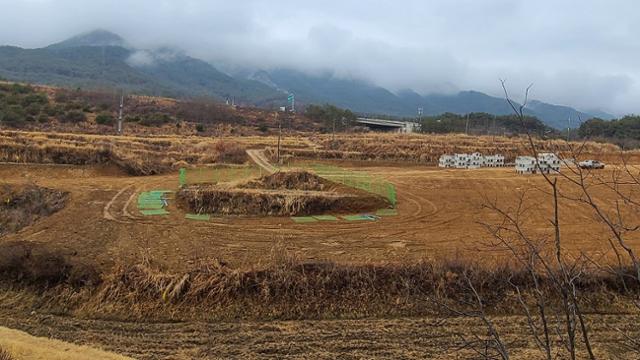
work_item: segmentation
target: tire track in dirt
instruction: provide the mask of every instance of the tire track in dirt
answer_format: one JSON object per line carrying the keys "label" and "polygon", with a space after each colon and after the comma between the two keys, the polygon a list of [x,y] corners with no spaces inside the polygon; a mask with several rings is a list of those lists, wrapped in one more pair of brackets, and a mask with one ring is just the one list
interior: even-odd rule
{"label": "tire track in dirt", "polygon": [[[349,222],[309,224],[305,225],[291,224],[288,219],[269,219],[257,218],[243,218],[220,221],[215,220],[204,223],[190,221],[173,217],[159,219],[131,216],[126,219],[137,224],[157,228],[151,232],[167,240],[162,240],[162,244],[170,243],[179,244],[184,241],[171,228],[183,228],[188,225],[190,234],[183,233],[182,237],[199,236],[205,241],[210,242],[212,238],[223,239],[222,243],[213,240],[214,246],[235,251],[246,251],[255,245],[265,244],[265,239],[286,238],[295,238],[295,245],[304,249],[317,247],[317,243],[337,241],[354,251],[358,248],[385,248],[398,239],[414,233],[416,228],[425,226],[424,219],[432,220],[433,215],[437,214],[438,208],[421,194],[422,187],[416,188],[414,184],[396,180],[400,194],[399,199],[404,205],[403,213],[396,217],[386,217],[375,223],[365,222]],[[131,201],[138,189],[136,188],[122,210],[126,215]],[[429,205],[431,211],[425,212],[423,202]],[[144,187],[161,185],[148,183]],[[166,244],[162,248],[169,248]]]}
{"label": "tire track in dirt", "polygon": [[269,163],[269,162],[265,155],[264,150],[251,149],[247,149],[246,152],[252,161],[265,170],[267,173],[272,174],[278,171],[278,169]]}
{"label": "tire track in dirt", "polygon": [[[306,359],[366,358],[387,359],[432,359],[473,358],[475,354],[464,351],[460,337],[486,333],[486,328],[477,320],[466,318],[441,318],[435,317],[335,320],[200,322],[174,322],[168,323],[122,322],[110,320],[95,320],[53,315],[20,313],[0,310],[5,326],[22,330],[37,336],[49,336],[81,345],[95,346],[139,359],[279,359],[283,358]],[[640,316],[632,314],[586,314],[592,342],[598,358],[634,359],[634,354],[622,351],[623,334],[616,332],[616,328],[624,329],[630,337],[640,336]],[[538,353],[524,316],[502,316],[492,316],[492,321],[509,347],[513,358],[535,358]]]}
{"label": "tire track in dirt", "polygon": [[103,213],[103,218],[108,220],[115,221],[120,221],[114,217],[110,211],[111,207],[124,192],[129,189],[133,185],[129,185],[124,187],[114,195],[108,203],[104,206]]}

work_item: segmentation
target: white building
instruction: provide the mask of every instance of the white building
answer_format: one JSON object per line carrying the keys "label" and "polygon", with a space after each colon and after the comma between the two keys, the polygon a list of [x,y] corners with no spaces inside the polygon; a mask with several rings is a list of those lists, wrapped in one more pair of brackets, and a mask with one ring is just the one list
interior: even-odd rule
{"label": "white building", "polygon": [[455,167],[459,169],[464,169],[468,168],[468,165],[470,156],[467,154],[462,153],[464,154],[455,154],[454,157]]}
{"label": "white building", "polygon": [[474,169],[482,167],[485,165],[485,159],[483,155],[477,152],[470,155],[469,154],[469,159],[468,161],[467,168],[472,169]]}
{"label": "white building", "polygon": [[444,168],[451,168],[455,167],[456,162],[455,161],[455,156],[453,155],[443,154],[439,159],[439,167]]}
{"label": "white building", "polygon": [[505,159],[503,155],[489,155],[484,157],[485,162],[484,166],[489,167],[504,167],[505,165]]}
{"label": "white building", "polygon": [[538,153],[538,161],[541,172],[549,173],[554,172],[559,172],[560,170],[561,162],[557,155],[553,153]]}
{"label": "white building", "polygon": [[504,156],[500,155],[495,155],[485,156],[477,152],[471,154],[461,153],[450,155],[446,154],[441,156],[439,159],[439,167],[446,168],[471,169],[475,169],[483,167],[500,167],[504,166]]}
{"label": "white building", "polygon": [[532,174],[540,172],[548,174],[554,172],[559,172],[560,170],[561,162],[557,155],[552,153],[539,153],[537,158],[529,156],[521,156],[516,159],[516,172],[520,174]]}
{"label": "white building", "polygon": [[516,165],[516,172],[519,174],[532,174],[536,172],[536,158],[529,156],[518,156],[515,161]]}

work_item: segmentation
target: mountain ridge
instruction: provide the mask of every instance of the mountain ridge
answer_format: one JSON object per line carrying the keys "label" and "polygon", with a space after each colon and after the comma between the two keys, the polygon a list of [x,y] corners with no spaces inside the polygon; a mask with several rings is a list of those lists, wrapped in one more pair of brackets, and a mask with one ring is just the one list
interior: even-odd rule
{"label": "mountain ridge", "polygon": [[[211,96],[222,100],[232,98],[238,103],[266,107],[282,106],[286,101],[286,93],[294,93],[298,104],[328,103],[360,113],[413,117],[421,107],[424,115],[435,115],[447,112],[462,114],[473,112],[485,112],[497,115],[511,114],[512,110],[503,98],[494,97],[481,92],[470,90],[448,95],[442,94],[421,95],[409,88],[395,93],[366,80],[341,78],[330,72],[314,75],[286,68],[260,69],[240,75],[226,74],[212,64],[169,48],[161,48],[153,50],[135,49],[120,36],[105,30],[96,30],[81,34],[43,48],[31,49],[0,45],[0,75],[10,80],[66,86],[97,87],[117,87],[153,95],[180,97]],[[536,116],[550,126],[560,129],[569,126],[568,118],[576,119],[570,127],[579,127],[578,119],[584,121],[597,116],[565,106],[531,101],[526,114]],[[613,118],[608,114],[601,112],[598,117],[607,116]]]}

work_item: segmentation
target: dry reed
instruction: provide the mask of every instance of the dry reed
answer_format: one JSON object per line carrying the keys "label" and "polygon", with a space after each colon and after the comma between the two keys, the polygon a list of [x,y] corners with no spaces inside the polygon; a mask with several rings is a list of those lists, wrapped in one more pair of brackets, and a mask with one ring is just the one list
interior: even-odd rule
{"label": "dry reed", "polygon": [[[468,289],[468,281],[472,282],[488,307],[499,313],[517,313],[520,303],[513,290],[516,285],[524,295],[536,289],[527,270],[510,263],[483,265],[464,260],[344,264],[329,262],[308,262],[288,251],[284,245],[275,245],[264,264],[256,264],[242,268],[234,268],[217,259],[202,259],[187,272],[175,273],[163,270],[148,262],[132,265],[123,264],[103,273],[98,282],[75,282],[68,274],[87,271],[74,268],[79,266],[63,258],[64,274],[55,285],[50,279],[25,275],[18,276],[0,267],[0,286],[10,292],[21,288],[36,292],[36,298],[48,301],[24,301],[20,306],[97,317],[155,320],[204,319],[274,319],[355,318],[373,316],[416,316],[441,313],[440,303],[473,304],[475,299]],[[593,267],[585,271],[576,284],[576,291],[584,301],[583,308],[590,311],[611,311],[618,306],[622,308],[640,294],[638,284],[621,285],[620,278]],[[541,275],[537,280],[541,290],[548,294],[549,303],[556,301],[550,280]],[[40,256],[50,256],[45,248],[40,248]]]}

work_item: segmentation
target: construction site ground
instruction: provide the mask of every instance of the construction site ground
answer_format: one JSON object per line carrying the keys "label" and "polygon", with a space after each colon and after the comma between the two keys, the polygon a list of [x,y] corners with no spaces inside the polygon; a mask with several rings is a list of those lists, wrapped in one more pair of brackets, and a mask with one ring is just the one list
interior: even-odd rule
{"label": "construction site ground", "polygon": [[[542,237],[551,235],[552,203],[541,176],[519,176],[510,168],[467,170],[448,170],[417,166],[369,166],[344,163],[339,166],[366,171],[373,175],[382,177],[395,184],[398,196],[397,215],[384,217],[374,222],[358,222],[340,221],[297,224],[287,217],[212,217],[207,222],[185,218],[185,212],[177,208],[169,195],[168,216],[142,216],[135,205],[139,192],[157,189],[178,190],[178,174],[146,177],[130,177],[113,167],[0,164],[0,177],[4,183],[15,184],[34,183],[41,186],[68,191],[70,196],[67,206],[62,210],[17,233],[3,237],[0,241],[22,240],[40,242],[62,250],[67,254],[93,260],[100,266],[110,267],[116,262],[136,262],[145,257],[150,258],[171,270],[181,271],[188,268],[199,259],[214,257],[238,266],[260,264],[277,242],[283,244],[303,260],[312,261],[363,262],[388,262],[473,255],[474,259],[494,259],[501,254],[489,244],[491,237],[484,224],[499,221],[499,217],[482,206],[493,201],[506,208],[517,206],[520,194],[526,193],[528,212],[525,218],[526,229],[532,234]],[[560,218],[564,245],[569,250],[586,252],[594,256],[611,255],[606,228],[594,218],[593,210],[582,204],[562,199]],[[631,238],[631,245],[640,249],[640,241]]]}

